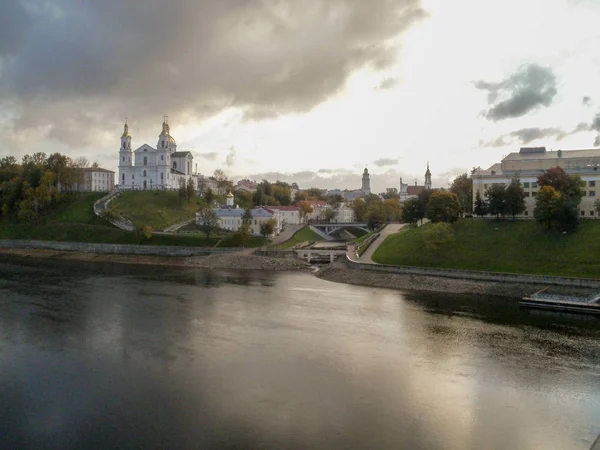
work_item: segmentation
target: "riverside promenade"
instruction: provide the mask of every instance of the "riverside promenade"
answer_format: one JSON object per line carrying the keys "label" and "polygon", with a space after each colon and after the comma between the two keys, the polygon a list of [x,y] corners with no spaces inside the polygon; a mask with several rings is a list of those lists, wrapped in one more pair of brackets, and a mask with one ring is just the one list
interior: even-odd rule
{"label": "riverside promenade", "polygon": [[[359,257],[358,262],[366,264],[378,264],[371,259],[373,255],[377,249],[389,235],[396,233],[402,230],[408,224],[387,224],[384,228],[380,233],[379,237],[371,244],[363,254]],[[355,255],[350,259],[356,259]],[[354,248],[352,248],[352,252],[354,252]],[[348,252],[350,254],[350,247]]]}

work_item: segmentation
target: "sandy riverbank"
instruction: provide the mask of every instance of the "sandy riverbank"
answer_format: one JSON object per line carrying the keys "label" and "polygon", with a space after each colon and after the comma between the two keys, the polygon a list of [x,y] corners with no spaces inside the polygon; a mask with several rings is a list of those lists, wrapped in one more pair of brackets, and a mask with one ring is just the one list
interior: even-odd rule
{"label": "sandy riverbank", "polygon": [[167,266],[184,267],[194,267],[214,269],[283,271],[296,270],[307,270],[307,265],[299,260],[282,259],[259,256],[246,252],[222,254],[216,254],[205,256],[183,257],[168,257],[148,255],[131,255],[103,254],[37,249],[0,249],[0,255],[11,255],[21,257],[60,260],[96,262],[105,262],[121,264],[133,264]]}

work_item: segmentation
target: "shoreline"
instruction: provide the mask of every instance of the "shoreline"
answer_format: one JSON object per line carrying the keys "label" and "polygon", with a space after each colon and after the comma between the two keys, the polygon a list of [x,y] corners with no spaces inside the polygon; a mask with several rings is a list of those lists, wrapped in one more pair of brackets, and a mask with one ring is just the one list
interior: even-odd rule
{"label": "shoreline", "polygon": [[[327,281],[355,285],[398,290],[491,296],[519,299],[540,289],[543,285],[530,283],[513,283],[459,279],[434,276],[369,272],[352,269],[339,260],[316,271],[311,271],[308,264],[298,259],[285,259],[254,255],[249,252],[238,252],[231,254],[218,254],[186,257],[172,256],[102,254],[41,249],[0,249],[0,255],[10,255],[15,257],[40,259],[158,266],[223,270],[264,270],[277,272],[286,271],[297,271],[313,272],[316,277]],[[559,291],[573,295],[588,295],[590,289],[561,287]]]}

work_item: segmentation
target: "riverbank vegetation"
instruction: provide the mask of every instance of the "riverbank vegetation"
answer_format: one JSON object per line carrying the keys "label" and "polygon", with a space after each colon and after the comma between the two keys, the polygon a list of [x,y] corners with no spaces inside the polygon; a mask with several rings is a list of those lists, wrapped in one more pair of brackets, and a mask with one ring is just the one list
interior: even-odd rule
{"label": "riverbank vegetation", "polygon": [[491,271],[514,273],[542,274],[560,276],[600,278],[600,221],[592,220],[582,220],[576,232],[566,234],[541,227],[533,220],[521,220],[461,219],[452,225],[453,234],[452,239],[444,239],[438,246],[426,245],[432,224],[404,231],[390,236],[382,243],[373,256],[374,261],[381,264],[435,267],[453,269]]}

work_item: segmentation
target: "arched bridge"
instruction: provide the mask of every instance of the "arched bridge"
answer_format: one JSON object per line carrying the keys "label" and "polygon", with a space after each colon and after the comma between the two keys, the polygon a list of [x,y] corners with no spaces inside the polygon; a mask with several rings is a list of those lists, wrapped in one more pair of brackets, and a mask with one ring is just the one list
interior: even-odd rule
{"label": "arched bridge", "polygon": [[368,232],[372,231],[367,228],[367,224],[363,222],[359,222],[355,223],[321,223],[311,224],[311,226],[318,229],[322,231],[327,235],[330,235],[339,230],[347,228],[357,228]]}

